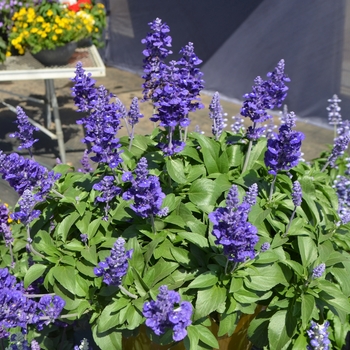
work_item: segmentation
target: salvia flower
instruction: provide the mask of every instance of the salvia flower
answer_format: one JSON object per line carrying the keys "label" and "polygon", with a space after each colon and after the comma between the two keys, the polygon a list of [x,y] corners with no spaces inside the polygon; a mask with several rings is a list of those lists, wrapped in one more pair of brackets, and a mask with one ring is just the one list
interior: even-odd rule
{"label": "salvia flower", "polygon": [[151,99],[154,101],[157,97],[154,93],[158,86],[166,66],[164,62],[165,58],[173,52],[167,48],[171,47],[172,37],[168,34],[170,30],[169,26],[157,17],[154,21],[149,23],[151,31],[141,42],[146,45],[146,49],[142,51],[145,57],[143,61],[144,75],[141,77],[146,81],[142,84],[144,99],[145,101]]}
{"label": "salvia flower", "polygon": [[5,223],[3,224],[7,224],[8,222],[10,213],[9,212],[8,205],[6,204],[0,204],[0,224]]}
{"label": "salvia flower", "polygon": [[31,190],[26,189],[21,197],[18,202],[20,209],[20,210],[11,214],[11,217],[15,220],[19,220],[25,225],[27,225],[40,215],[40,210],[35,210],[34,207],[37,202],[34,197],[34,195]]}
{"label": "salvia flower", "polygon": [[31,346],[30,350],[41,350],[40,347],[39,343],[34,339],[31,341],[31,345],[29,346]]}
{"label": "salvia flower", "polygon": [[8,155],[3,155],[0,150],[0,174],[18,194],[22,195],[26,189],[33,190],[35,193],[35,198],[39,201],[43,200],[53,187],[56,180],[60,178],[61,174],[56,173],[53,171],[49,171],[38,163],[32,159],[28,159],[21,156],[16,153],[12,153]]}
{"label": "salvia flower", "polygon": [[285,119],[285,122],[279,128],[279,134],[272,138],[268,139],[267,144],[267,148],[264,160],[266,165],[269,169],[269,174],[277,175],[278,171],[289,170],[298,164],[300,160],[301,154],[300,150],[302,141],[305,135],[301,132],[291,130],[295,125],[295,115],[292,111]]}
{"label": "salvia flower", "polygon": [[340,113],[341,108],[339,107],[338,103],[342,102],[341,101],[335,93],[331,99],[328,99],[329,105],[327,108],[329,124],[333,125],[337,125],[341,123],[342,121],[342,117]]}
{"label": "salvia flower", "polygon": [[90,152],[86,149],[85,148],[82,159],[80,161],[82,168],[80,168],[79,167],[78,172],[86,173],[89,173],[93,171],[93,169],[90,164],[88,154]]}
{"label": "salvia flower", "polygon": [[30,150],[34,143],[38,141],[38,139],[34,139],[33,135],[34,131],[38,131],[39,129],[31,124],[29,121],[28,117],[25,113],[23,109],[20,107],[16,107],[17,113],[17,118],[16,123],[18,126],[19,131],[17,131],[14,133],[9,135],[10,137],[14,137],[18,138],[21,142],[19,147],[18,148],[19,150],[23,149],[27,149]]}
{"label": "salvia flower", "polygon": [[[233,185],[230,190],[226,202],[226,207],[220,207],[208,215],[209,218],[214,225],[212,233],[216,238],[215,243],[223,245],[223,253],[230,261],[237,262],[242,262],[248,259],[253,259],[255,255],[254,247],[258,241],[257,228],[248,222],[248,215],[252,206],[245,199],[240,205],[238,202],[238,189],[236,185]],[[256,190],[252,189],[249,200],[251,204],[253,202],[253,194]]]}
{"label": "salvia flower", "polygon": [[187,334],[186,327],[191,324],[191,317],[193,312],[191,303],[186,301],[181,301],[179,293],[168,289],[166,285],[159,286],[159,293],[155,301],[146,302],[143,307],[143,314],[146,319],[146,325],[153,330],[156,335],[161,335],[165,333],[168,328],[173,330],[173,341],[179,341],[185,338]]}
{"label": "salvia flower", "polygon": [[140,118],[143,118],[143,114],[140,113],[138,99],[137,97],[134,97],[132,100],[130,107],[130,109],[127,115],[128,117],[128,124],[132,126],[132,128],[138,123]]}
{"label": "salvia flower", "polygon": [[121,153],[119,140],[116,136],[117,132],[121,128],[120,123],[121,114],[119,105],[115,103],[110,103],[110,100],[113,95],[108,93],[104,86],[100,86],[95,95],[95,101],[93,110],[89,112],[89,116],[77,121],[77,124],[83,124],[86,131],[85,136],[82,141],[84,143],[92,143],[91,152],[96,154],[90,159],[98,163],[106,163],[113,169],[117,167],[122,161],[120,154]]}
{"label": "salvia flower", "polygon": [[140,160],[135,169],[136,178],[134,178],[131,172],[125,172],[122,177],[123,182],[131,182],[131,187],[122,194],[123,200],[129,200],[133,199],[134,203],[130,206],[136,214],[144,218],[156,216],[166,216],[168,211],[167,208],[161,208],[165,195],[162,191],[158,177],[149,174],[147,160],[143,156]]}
{"label": "salvia flower", "polygon": [[292,187],[292,200],[295,207],[297,207],[301,205],[302,201],[302,189],[300,184],[298,181],[294,181]]}
{"label": "salvia flower", "polygon": [[348,147],[350,140],[350,131],[349,122],[345,120],[338,129],[338,135],[334,140],[334,145],[326,163],[322,170],[322,171],[329,165],[333,168],[337,167],[336,166],[336,162],[339,157],[343,155]]}
{"label": "salvia flower", "polygon": [[12,232],[10,228],[9,224],[5,223],[0,223],[0,233],[4,234],[3,235],[6,247],[9,247],[13,241],[14,240],[13,237]]}
{"label": "salvia flower", "polygon": [[[41,297],[37,305],[41,319],[37,324],[37,328],[40,330],[42,329],[44,324],[48,325],[50,323],[54,322],[60,315],[65,305],[65,301],[59,296],[46,295]],[[48,319],[43,319],[46,318]]]}
{"label": "salvia flower", "polygon": [[232,116],[233,124],[231,124],[231,129],[233,132],[238,134],[239,133],[244,132],[245,129],[244,124],[244,119],[239,116]]}
{"label": "salvia flower", "polygon": [[329,350],[330,348],[329,332],[327,330],[329,326],[329,322],[327,321],[322,324],[319,324],[311,320],[311,324],[310,328],[307,332],[309,339],[309,345],[307,346],[307,350]]}
{"label": "salvia flower", "polygon": [[74,346],[74,350],[87,350],[91,349],[89,347],[89,343],[87,339],[85,337],[83,340],[82,338],[80,345],[78,346],[79,345]]}
{"label": "salvia flower", "polygon": [[217,141],[224,129],[224,128],[228,125],[224,122],[228,120],[224,118],[224,114],[223,109],[220,103],[219,97],[219,93],[215,92],[212,98],[211,102],[209,106],[209,116],[213,123],[212,126],[212,133],[215,137]]}
{"label": "salvia flower", "polygon": [[335,180],[333,186],[334,187],[338,197],[338,213],[343,224],[345,224],[350,221],[350,180],[348,176],[344,176],[338,175]]}
{"label": "salvia flower", "polygon": [[71,79],[74,83],[72,90],[72,94],[74,101],[75,105],[78,107],[78,111],[82,112],[86,112],[94,108],[96,103],[96,95],[95,80],[91,78],[91,73],[86,74],[81,62],[78,62],[76,65],[75,77]]}
{"label": "salvia flower", "polygon": [[[250,205],[250,206],[254,206],[256,203],[257,198],[258,194],[258,187],[256,183],[252,185],[251,185],[248,190],[244,198],[244,201]],[[226,202],[227,204],[227,199]]]}
{"label": "salvia flower", "polygon": [[326,265],[323,263],[321,263],[321,264],[317,266],[313,269],[312,278],[317,279],[315,278],[319,278],[324,274]]}
{"label": "salvia flower", "polygon": [[260,252],[264,252],[270,249],[270,243],[268,242],[264,242],[261,247],[260,249],[262,251]]}
{"label": "salvia flower", "polygon": [[132,254],[134,250],[125,251],[125,241],[123,238],[119,237],[112,248],[110,256],[103,261],[99,263],[97,267],[94,268],[94,272],[97,277],[103,277],[103,282],[107,284],[107,285],[120,286],[122,282],[122,278],[126,275],[128,267],[128,259],[131,259]]}
{"label": "salvia flower", "polygon": [[108,212],[110,208],[110,203],[115,197],[121,193],[121,189],[113,184],[115,179],[114,176],[104,176],[102,180],[100,182],[93,185],[93,189],[101,192],[101,194],[100,195],[96,197],[96,201],[99,202],[105,203],[105,216],[102,218],[107,221],[108,219]]}

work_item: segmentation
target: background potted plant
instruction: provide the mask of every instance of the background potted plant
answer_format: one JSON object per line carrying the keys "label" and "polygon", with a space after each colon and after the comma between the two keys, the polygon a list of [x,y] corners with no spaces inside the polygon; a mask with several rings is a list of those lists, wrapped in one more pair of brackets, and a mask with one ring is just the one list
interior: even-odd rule
{"label": "background potted plant", "polygon": [[[136,97],[128,110],[102,86],[98,87],[78,62],[73,90],[74,102],[83,116],[79,122],[87,130],[83,141],[92,147],[85,152],[79,172],[62,163],[50,172],[30,158],[0,152],[0,173],[22,196],[13,211],[3,205],[0,209],[0,226],[4,240],[1,246],[0,293],[0,335],[6,344],[38,342],[42,349],[71,349],[77,341],[72,334],[90,324],[91,338],[82,340],[81,349],[89,343],[97,348],[154,349],[161,346],[190,349],[245,349],[254,345],[274,350],[287,349],[327,349],[331,342],[333,349],[342,349],[349,328],[350,290],[348,279],[350,270],[349,203],[349,160],[343,156],[350,140],[348,122],[339,122],[334,147],[309,164],[302,160],[300,149],[304,134],[295,130],[295,114],[284,111],[278,132],[266,136],[262,123],[271,118],[267,110],[281,105],[287,93],[289,79],[284,72],[283,59],[265,79],[257,77],[251,92],[245,95],[241,113],[253,122],[247,130],[236,124],[227,132],[218,93],[214,94],[208,114],[213,123],[213,137],[187,131],[190,113],[202,107],[199,96],[204,84],[199,67],[200,61],[191,42],[183,48],[178,59],[166,63],[172,45],[168,26],[158,19],[150,23],[151,30],[144,40],[144,99],[152,102],[156,110],[150,119],[159,124],[149,136],[137,135],[134,131],[141,115]],[[33,144],[32,130],[23,111],[18,108],[18,122],[21,147],[30,149]],[[122,122],[126,123],[129,136],[118,139],[117,134]],[[17,332],[25,329],[25,340]]]}
{"label": "background potted plant", "polygon": [[65,6],[57,2],[53,2],[44,0],[37,4],[32,4],[29,6],[21,7],[18,12],[15,12],[12,18],[13,24],[9,37],[10,45],[23,52],[26,50],[30,51],[38,60],[47,65],[54,64],[66,64],[76,48],[76,42],[93,30],[93,19],[89,16],[83,17],[77,16],[75,12],[70,10]]}

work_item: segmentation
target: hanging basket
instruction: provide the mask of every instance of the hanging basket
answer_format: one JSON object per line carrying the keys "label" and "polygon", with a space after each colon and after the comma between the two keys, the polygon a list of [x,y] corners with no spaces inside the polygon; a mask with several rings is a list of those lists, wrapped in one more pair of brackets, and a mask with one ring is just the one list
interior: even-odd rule
{"label": "hanging basket", "polygon": [[77,42],[71,42],[65,45],[57,47],[51,50],[42,50],[37,53],[31,55],[35,58],[35,59],[45,66],[62,66],[67,64],[72,56],[74,52],[77,47]]}

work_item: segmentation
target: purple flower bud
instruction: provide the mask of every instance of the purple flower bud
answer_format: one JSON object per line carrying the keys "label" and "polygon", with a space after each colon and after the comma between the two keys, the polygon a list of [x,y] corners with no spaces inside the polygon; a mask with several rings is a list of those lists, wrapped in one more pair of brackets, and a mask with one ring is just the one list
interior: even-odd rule
{"label": "purple flower bud", "polygon": [[319,278],[324,274],[326,265],[323,263],[317,266],[313,269],[312,278],[317,279],[315,278]]}
{"label": "purple flower bud", "polygon": [[30,190],[26,189],[18,202],[20,207],[20,210],[11,214],[11,218],[15,220],[20,220],[24,225],[28,225],[36,218],[41,214],[40,210],[34,210],[34,207],[37,202],[34,197],[33,193]]}
{"label": "purple flower bud", "polygon": [[328,99],[329,104],[330,105],[326,108],[328,112],[328,116],[329,124],[334,125],[336,125],[341,124],[342,120],[342,117],[340,113],[339,113],[341,109],[338,104],[341,101],[335,93],[331,99]]}
{"label": "purple flower bud", "polygon": [[143,116],[144,115],[140,113],[139,109],[138,98],[136,97],[135,96],[132,100],[131,104],[130,109],[127,115],[128,115],[128,123],[133,127],[139,122],[139,118],[142,118]]}
{"label": "purple flower bud", "polygon": [[307,350],[329,350],[330,348],[330,342],[329,337],[328,339],[329,334],[327,330],[329,326],[329,322],[327,321],[321,325],[317,323],[312,320],[310,328],[307,332],[310,342],[308,346],[307,344]]}
{"label": "purple flower bud", "polygon": [[40,130],[36,127],[35,127],[29,122],[28,117],[25,113],[21,107],[17,107],[17,119],[16,123],[18,126],[19,131],[9,135],[11,137],[17,137],[21,142],[19,147],[18,148],[19,150],[24,149],[30,149],[33,145],[34,143],[38,141],[38,139],[34,139],[33,136],[34,131]]}
{"label": "purple flower bud", "polygon": [[264,252],[270,249],[270,243],[268,242],[264,242],[261,247],[260,249],[262,251],[260,252]]}
{"label": "purple flower bud", "polygon": [[216,139],[217,141],[220,136],[221,135],[223,130],[226,126],[224,116],[223,109],[220,103],[219,98],[219,93],[215,92],[209,106],[209,111],[210,111],[209,115],[210,119],[212,119],[213,123],[212,128],[212,132]]}
{"label": "purple flower bud", "polygon": [[293,184],[292,189],[292,200],[295,207],[297,207],[301,205],[302,201],[302,189],[300,183],[297,181],[296,180]]}

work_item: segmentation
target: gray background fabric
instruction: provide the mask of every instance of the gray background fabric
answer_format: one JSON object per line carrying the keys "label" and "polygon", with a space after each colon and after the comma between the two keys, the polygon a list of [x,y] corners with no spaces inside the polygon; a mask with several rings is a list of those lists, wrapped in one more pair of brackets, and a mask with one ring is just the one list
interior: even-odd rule
{"label": "gray background fabric", "polygon": [[279,60],[283,58],[286,63],[286,72],[291,79],[290,88],[286,102],[290,111],[294,111],[301,118],[326,125],[328,120],[326,108],[328,104],[327,100],[336,94],[342,99],[341,112],[344,119],[350,119],[350,65],[350,0],[243,0],[177,0],[176,2],[168,0],[104,0],[110,12],[107,45],[101,52],[107,65],[142,73],[142,51],[145,47],[140,43],[149,30],[148,23],[158,17],[169,25],[173,42],[173,54],[171,59],[177,59],[179,50],[190,41],[194,43],[196,53],[203,61],[201,68],[204,73],[205,89],[211,91],[218,91],[222,96],[242,100],[243,93],[250,92],[254,78],[258,75],[265,77],[267,72],[273,70]]}

